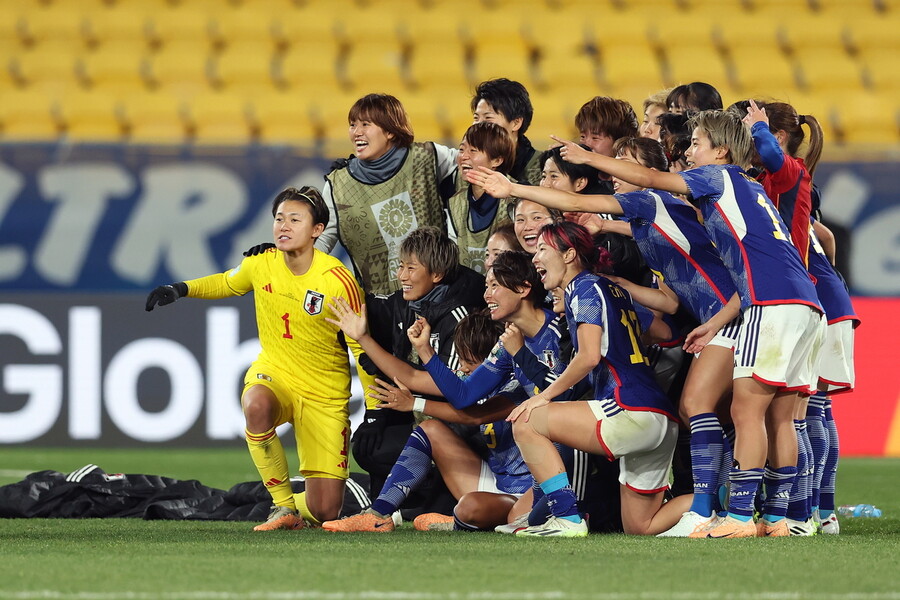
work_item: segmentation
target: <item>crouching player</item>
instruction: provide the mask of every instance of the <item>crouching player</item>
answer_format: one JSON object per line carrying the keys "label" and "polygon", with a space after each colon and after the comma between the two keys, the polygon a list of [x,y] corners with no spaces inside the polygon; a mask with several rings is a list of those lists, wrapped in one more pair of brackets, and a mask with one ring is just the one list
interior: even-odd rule
{"label": "crouching player", "polygon": [[[663,505],[663,494],[668,485],[668,470],[674,452],[678,426],[674,409],[655,381],[638,340],[640,333],[635,309],[626,291],[595,272],[603,260],[586,229],[578,225],[567,222],[543,226],[534,260],[546,289],[558,287],[565,289],[565,312],[577,354],[555,382],[513,410],[507,420],[514,422],[513,431],[524,460],[549,501],[551,516],[545,524],[530,526],[516,533],[520,536],[584,537],[589,529],[578,512],[575,497],[553,441],[595,454],[605,455],[611,460],[620,459],[620,487],[622,522],[625,534],[657,534],[672,527],[691,503],[692,495],[683,495]],[[594,387],[594,400],[550,403],[555,394],[587,376]]]}
{"label": "crouching player", "polygon": [[[350,375],[347,351],[349,343],[356,357],[363,352],[353,340],[346,340],[338,327],[325,320],[325,298],[341,297],[358,310],[361,305],[361,290],[352,275],[338,260],[313,248],[330,215],[317,189],[306,186],[300,189],[288,188],[275,197],[272,207],[275,248],[244,259],[240,265],[224,273],[158,287],[147,296],[146,310],[171,303],[182,297],[214,299],[243,295],[254,290],[255,309],[261,352],[245,375],[241,401],[246,423],[246,440],[252,458],[274,503],[267,521],[253,529],[260,531],[303,528],[306,521],[315,524],[338,517],[342,506],[345,482],[349,474],[348,457]],[[306,490],[298,506],[292,493],[286,455],[274,428],[288,422],[293,425],[300,459],[300,472],[306,479]],[[364,385],[372,380],[360,370]]]}

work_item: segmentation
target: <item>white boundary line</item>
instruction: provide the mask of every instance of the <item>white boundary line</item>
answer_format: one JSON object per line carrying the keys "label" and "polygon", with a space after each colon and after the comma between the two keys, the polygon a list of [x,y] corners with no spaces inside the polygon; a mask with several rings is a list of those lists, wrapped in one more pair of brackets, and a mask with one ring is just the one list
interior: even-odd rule
{"label": "white boundary line", "polygon": [[443,599],[458,600],[573,600],[577,599],[606,600],[786,600],[900,600],[900,592],[885,592],[834,594],[815,592],[768,592],[750,593],[744,592],[730,593],[714,592],[702,593],[661,591],[657,592],[572,594],[560,591],[536,592],[502,592],[444,593],[388,591],[342,592],[306,591],[271,592],[249,592],[243,593],[210,591],[160,592],[66,592],[55,590],[43,590],[23,591],[0,590],[0,599],[17,600],[439,600]]}

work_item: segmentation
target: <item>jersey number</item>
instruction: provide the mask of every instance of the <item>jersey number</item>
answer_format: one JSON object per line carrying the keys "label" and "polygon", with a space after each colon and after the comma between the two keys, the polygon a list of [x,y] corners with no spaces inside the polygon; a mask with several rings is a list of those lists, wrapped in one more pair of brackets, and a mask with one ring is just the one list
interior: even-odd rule
{"label": "jersey number", "polygon": [[285,331],[282,336],[282,337],[286,339],[293,339],[290,330],[290,317],[289,313],[286,313],[280,317],[284,323]]}
{"label": "jersey number", "polygon": [[765,197],[761,195],[758,195],[757,203],[765,209],[772,221],[775,228],[772,235],[778,240],[787,241],[787,238],[782,230],[781,223],[771,204],[767,202]]}
{"label": "jersey number", "polygon": [[643,354],[638,338],[637,332],[639,329],[637,316],[635,311],[620,309],[621,317],[620,321],[625,327],[629,336],[633,351],[634,351],[629,357],[632,364],[637,364],[642,363],[649,364],[648,360]]}
{"label": "jersey number", "polygon": [[497,445],[496,434],[494,430],[494,423],[488,423],[485,428],[483,434],[487,438],[486,445],[490,449],[496,448]]}

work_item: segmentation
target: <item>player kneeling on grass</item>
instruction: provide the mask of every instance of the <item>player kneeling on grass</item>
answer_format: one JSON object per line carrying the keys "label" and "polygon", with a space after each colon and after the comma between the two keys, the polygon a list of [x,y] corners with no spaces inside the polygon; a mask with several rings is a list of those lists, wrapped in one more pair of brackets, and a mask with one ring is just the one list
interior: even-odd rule
{"label": "player kneeling on grass", "polygon": [[[361,290],[352,275],[339,260],[315,249],[313,245],[328,223],[329,213],[317,189],[306,186],[300,189],[288,188],[276,197],[272,206],[275,248],[244,259],[240,265],[224,273],[158,287],[147,296],[146,310],[171,303],[182,297],[214,299],[243,295],[253,290],[259,339],[262,350],[245,375],[241,401],[246,422],[246,438],[249,451],[274,504],[267,521],[253,529],[260,531],[303,528],[305,520],[314,525],[338,517],[343,503],[345,481],[349,475],[348,454],[350,378],[348,344],[358,358],[362,349],[325,318],[325,298],[341,297],[358,310],[361,305]],[[293,424],[300,460],[300,472],[306,479],[306,492],[295,499],[292,493],[286,454],[274,428],[284,423]]]}
{"label": "player kneeling on grass", "polygon": [[[415,398],[408,387],[395,377],[397,387],[377,379],[378,387],[372,386],[368,394],[379,401],[378,408],[409,412],[413,410],[434,418],[425,420],[413,431],[372,507],[357,515],[324,523],[323,528],[330,531],[349,532],[369,531],[386,532],[395,530],[392,515],[410,493],[425,480],[434,460],[447,487],[458,501],[453,516],[430,513],[421,514],[413,521],[417,530],[491,530],[528,511],[531,504],[532,479],[514,442],[510,425],[503,420],[526,394],[516,381],[508,378],[480,403],[465,409],[457,409],[447,402]],[[463,318],[456,327],[455,340],[462,377],[468,377],[490,353],[503,330],[502,324],[481,313],[473,313]],[[446,423],[479,424],[490,454],[485,461],[457,434]],[[344,303],[333,307],[345,331],[366,331],[365,317],[355,313]],[[421,317],[409,330],[410,338],[417,350],[428,346],[431,329]],[[410,371],[407,377],[413,387],[428,387],[430,377],[426,371]],[[393,368],[403,369],[399,362]]]}
{"label": "player kneeling on grass", "polygon": [[[563,287],[566,318],[577,353],[555,382],[513,410],[507,420],[514,422],[513,431],[524,460],[549,500],[551,515],[545,524],[531,526],[517,532],[518,536],[585,537],[589,528],[578,512],[576,498],[553,442],[557,442],[595,454],[605,455],[611,460],[620,459],[621,520],[626,534],[657,534],[673,526],[690,503],[691,495],[681,496],[663,505],[663,494],[668,485],[668,472],[676,442],[678,425],[674,407],[656,383],[639,342],[640,333],[634,306],[626,291],[598,273],[608,260],[593,244],[588,231],[579,225],[567,222],[542,227],[537,252],[533,260],[546,290]],[[593,401],[550,402],[554,396],[587,375],[593,386]]]}

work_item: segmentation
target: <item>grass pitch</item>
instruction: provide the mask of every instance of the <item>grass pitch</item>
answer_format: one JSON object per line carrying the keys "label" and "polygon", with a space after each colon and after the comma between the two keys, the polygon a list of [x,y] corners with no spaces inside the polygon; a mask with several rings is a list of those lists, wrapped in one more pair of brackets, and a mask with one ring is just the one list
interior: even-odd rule
{"label": "grass pitch", "polygon": [[[784,600],[845,598],[849,600],[900,599],[900,459],[844,459],[841,464],[838,482],[838,503],[869,502],[883,508],[884,518],[841,520],[842,535],[784,539],[706,540],[640,538],[621,535],[595,535],[579,540],[523,539],[487,533],[415,532],[408,523],[392,534],[332,534],[319,530],[253,533],[251,523],[120,520],[0,520],[0,599],[130,600],[198,600],[415,599],[623,599],[715,598]],[[193,480],[223,489],[256,476],[245,450],[116,450],[0,448],[0,484],[13,483],[32,471],[50,469],[68,472],[93,461],[108,472],[149,473]]]}

